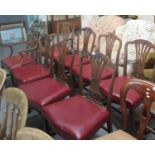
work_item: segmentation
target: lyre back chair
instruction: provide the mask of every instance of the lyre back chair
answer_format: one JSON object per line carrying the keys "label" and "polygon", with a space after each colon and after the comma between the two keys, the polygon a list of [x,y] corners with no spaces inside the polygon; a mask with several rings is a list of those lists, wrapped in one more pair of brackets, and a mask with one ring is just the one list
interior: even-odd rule
{"label": "lyre back chair", "polygon": [[122,42],[120,38],[118,38],[118,36],[114,33],[110,33],[110,32],[106,34],[103,34],[99,35],[98,40],[98,47],[99,51],[103,53],[111,59],[114,64],[116,64],[117,68],[117,75],[118,73],[118,66],[119,68],[118,64],[120,63],[120,51],[122,46]]}
{"label": "lyre back chair", "polygon": [[10,87],[10,88],[5,89],[3,92],[1,103],[1,110],[0,108],[1,118],[0,134],[0,138],[3,139],[14,139],[16,134],[17,130],[25,126],[26,120],[27,118],[28,102],[27,98],[24,92],[21,90],[17,88]]}
{"label": "lyre back chair", "polygon": [[[140,39],[131,42],[127,42],[125,46],[124,60],[123,71],[123,75],[121,76],[117,76],[117,75],[111,80],[113,81],[107,80],[102,80],[100,84],[100,85],[102,92],[105,96],[109,96],[110,93],[111,95],[111,101],[114,103],[120,104],[120,90],[123,84],[127,82],[130,78],[131,79],[135,77],[144,79],[143,74],[145,60],[148,54],[154,46],[153,44],[148,41]],[[134,119],[134,113],[136,108],[139,104],[141,100],[141,96],[134,91],[135,90],[130,90],[127,95],[127,97],[126,99],[129,110],[131,114],[132,120],[135,120]],[[129,61],[128,60],[128,56],[130,51],[128,49],[130,45],[133,45],[135,48],[135,55],[136,53],[134,64],[136,65],[133,65],[133,71],[131,75],[128,71],[127,73],[127,65]],[[109,91],[109,85],[111,85],[111,89]],[[134,127],[134,124],[133,125]]]}
{"label": "lyre back chair", "polygon": [[140,110],[139,119],[139,125],[137,131],[135,135],[138,139],[144,139],[145,135],[145,131],[149,131],[154,134],[155,134],[155,129],[149,126],[149,122],[154,114],[154,109],[155,93],[155,87],[154,83],[145,80],[137,79],[130,79],[121,89],[121,95],[120,99],[121,109],[123,114],[122,115],[122,128],[125,129],[128,123],[128,114],[126,100],[127,93],[132,89],[142,96],[142,98],[141,102],[142,106],[141,105],[139,112]]}
{"label": "lyre back chair", "polygon": [[[20,85],[19,88],[23,90],[26,94],[28,98],[30,105],[36,109],[41,110],[42,110],[42,107],[49,103],[58,101],[59,100],[63,99],[67,96],[70,95],[72,89],[71,88],[66,82],[65,79],[64,67],[65,59],[67,55],[69,47],[68,46],[67,41],[63,42],[62,42],[54,46],[57,46],[59,50],[59,60],[61,61],[58,61],[58,73],[56,77],[54,76],[52,79],[52,75],[53,71],[52,70],[51,73],[51,77],[44,78],[33,82]],[[53,69],[53,56],[54,54],[53,45],[51,45],[50,48],[51,55],[49,65],[51,68],[51,70]]]}
{"label": "lyre back chair", "polygon": [[114,66],[109,59],[109,58],[98,52],[96,52],[95,55],[88,53],[87,54],[91,55],[92,67],[93,72],[92,75],[92,81],[89,96],[76,95],[71,97],[64,100],[59,101],[53,104],[48,103],[50,104],[44,106],[43,109],[43,114],[55,130],[62,138],[67,139],[89,139],[101,128],[103,124],[107,123],[107,127],[108,132],[111,132],[112,128],[111,123],[110,105],[109,104],[107,108],[105,107],[100,105],[101,103],[96,100],[100,95],[100,89],[99,87],[100,77],[103,70],[106,65],[111,65],[115,71]]}
{"label": "lyre back chair", "polygon": [[26,127],[22,127],[24,128],[19,129],[16,134],[15,139],[16,140],[53,140],[53,138],[49,135],[41,130],[36,128]]}

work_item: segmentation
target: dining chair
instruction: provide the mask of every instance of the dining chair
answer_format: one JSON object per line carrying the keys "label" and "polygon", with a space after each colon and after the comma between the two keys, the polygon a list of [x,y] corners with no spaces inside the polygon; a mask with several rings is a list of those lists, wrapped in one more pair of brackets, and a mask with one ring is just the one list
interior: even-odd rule
{"label": "dining chair", "polygon": [[[100,86],[101,90],[104,95],[105,96],[109,96],[110,93],[111,95],[111,102],[115,103],[119,105],[120,103],[120,90],[123,84],[127,82],[130,79],[135,78],[133,77],[144,79],[144,75],[143,72],[144,68],[145,60],[152,48],[155,48],[155,46],[150,42],[146,40],[139,39],[137,40],[136,40],[129,42],[126,43],[124,52],[124,65],[122,66],[123,68],[123,76],[115,75],[112,81],[108,79],[104,80],[101,81]],[[141,100],[141,96],[134,91],[135,90],[130,90],[127,95],[126,99],[129,110],[131,114],[132,120],[135,120],[134,119],[134,114],[136,107],[140,104]],[[135,60],[133,64],[132,70],[132,74],[129,74],[129,72],[127,72],[128,57],[128,53],[131,51],[128,51],[128,47],[131,46],[132,44],[132,47],[135,47]],[[109,91],[109,85],[111,85],[111,89]],[[134,127],[134,124],[133,125]]]}
{"label": "dining chair", "polygon": [[92,64],[92,77],[90,90],[88,96],[76,95],[66,99],[54,103],[50,103],[42,108],[42,112],[45,117],[55,130],[62,138],[67,139],[90,139],[102,126],[103,128],[103,124],[107,123],[107,128],[108,132],[112,132],[111,117],[111,111],[110,113],[111,104],[106,107],[102,106],[101,103],[96,100],[101,95],[99,86],[101,74],[105,66],[110,66],[115,70],[114,66],[109,59],[109,58],[102,54],[103,53],[96,52],[95,54],[93,53],[86,53],[90,55]]}
{"label": "dining chair", "polygon": [[[120,39],[113,33],[108,33],[104,35],[100,35],[98,39],[98,48],[99,52],[103,52],[103,49],[105,52],[104,54],[109,57],[117,67],[117,71],[118,71],[118,67],[119,61],[120,51],[122,43]],[[82,74],[83,84],[85,89],[87,88],[84,86],[88,86],[90,84],[91,80],[91,64],[86,64],[80,63],[81,65],[80,67],[78,66],[73,67],[73,74],[79,75],[80,68],[82,69]],[[111,68],[104,68],[101,78],[102,80],[105,79],[111,78],[112,74],[112,72]],[[115,53],[115,60],[113,61],[112,54]],[[104,50],[103,48],[102,50],[101,45],[104,44]],[[118,47],[114,49],[115,44],[117,44]],[[82,61],[84,60],[79,60]],[[81,90],[82,92],[82,87]]]}
{"label": "dining chair", "polygon": [[16,134],[15,139],[16,140],[54,140],[52,137],[43,131],[39,129],[30,127],[24,127],[20,129],[19,129]]}
{"label": "dining chair", "polygon": [[154,112],[155,90],[155,86],[153,82],[148,81],[140,79],[130,79],[127,83],[122,86],[120,94],[121,94],[120,99],[121,108],[122,114],[124,117],[122,117],[122,129],[125,129],[129,121],[128,116],[127,104],[126,100],[127,94],[130,90],[133,90],[142,96],[141,105],[139,111],[139,115],[138,119],[139,125],[138,125],[136,134],[133,135],[140,139],[144,139],[145,137],[145,131],[148,131],[154,134],[155,134],[155,129],[150,126],[149,121],[152,119],[150,118],[154,119]]}
{"label": "dining chair", "polygon": [[[26,42],[16,43],[9,45],[8,46],[11,50],[11,51],[10,55],[5,58],[1,60],[1,64],[2,68],[6,69],[9,72],[7,73],[11,73],[14,68],[25,65],[30,64],[34,61],[34,57],[29,54],[30,52],[28,51],[32,51],[32,53],[38,49],[36,47],[37,43],[37,39],[33,36],[30,37],[29,36]],[[24,43],[26,44],[25,49],[21,49],[18,53],[14,54],[13,47],[14,47],[20,44],[24,44]]]}
{"label": "dining chair", "polygon": [[[65,67],[64,68],[65,59],[67,55],[69,48],[67,42],[68,41],[64,41],[54,46],[58,46],[59,51],[59,55],[58,68],[57,75],[55,76],[52,75],[53,71],[51,71],[51,77],[44,78],[33,82],[20,85],[19,88],[23,90],[26,94],[28,98],[31,107],[32,107],[38,110],[39,111],[41,110],[43,106],[52,102],[55,102],[59,100],[63,99],[67,96],[72,92],[72,89],[68,83],[66,83],[65,78],[66,78],[65,75],[64,71]],[[53,45],[50,46],[51,52],[51,56],[49,64],[50,67],[53,68],[53,56],[54,54]],[[69,81],[71,81],[70,79]]]}
{"label": "dining chair", "polygon": [[[25,83],[29,83],[38,80],[48,77],[50,77],[50,69],[51,69],[49,65],[50,59],[50,50],[54,50],[54,48],[53,47],[49,48],[51,44],[51,46],[53,46],[55,45],[54,41],[55,37],[55,35],[44,35],[39,38],[39,45],[38,50],[40,50],[36,53],[38,53],[38,62],[37,62],[34,64],[29,65],[20,67],[13,69],[13,79],[16,86],[17,84],[17,86]],[[44,44],[44,47],[41,45]]]}
{"label": "dining chair", "polygon": [[0,129],[0,139],[14,139],[16,134],[17,130],[25,126],[26,121],[27,117],[28,101],[26,96],[24,92],[21,90],[17,88],[10,87],[10,88],[5,89],[2,94],[2,97],[0,105],[0,114],[1,118]]}

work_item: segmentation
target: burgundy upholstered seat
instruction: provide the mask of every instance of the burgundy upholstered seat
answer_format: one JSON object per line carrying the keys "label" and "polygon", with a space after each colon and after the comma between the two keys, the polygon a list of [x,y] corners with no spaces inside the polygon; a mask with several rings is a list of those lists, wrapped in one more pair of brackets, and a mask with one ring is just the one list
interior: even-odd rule
{"label": "burgundy upholstered seat", "polygon": [[[128,76],[124,76],[120,77],[116,77],[114,83],[112,95],[112,99],[117,103],[119,103],[120,99],[120,90],[124,83],[125,83],[130,79],[131,79],[131,77],[129,78]],[[135,91],[133,90],[129,90],[127,94],[126,100],[129,107],[130,106],[132,108],[136,106],[140,102],[142,97]],[[109,88],[110,80],[106,79],[108,80],[102,80],[100,84],[101,91],[107,96],[108,96],[109,92]]]}
{"label": "burgundy upholstered seat", "polygon": [[[83,72],[82,75],[83,79],[87,81],[91,81],[91,64],[86,64],[82,66],[83,70],[81,71]],[[105,67],[102,73],[101,79],[111,78],[110,77],[112,76],[113,70],[110,68],[106,67],[106,69]],[[73,72],[78,75],[80,74],[79,71],[80,73],[79,69],[79,66],[73,66]]]}
{"label": "burgundy upholstered seat", "polygon": [[49,104],[43,107],[43,112],[52,125],[56,130],[58,134],[59,134],[65,139],[88,139],[93,136],[102,125],[104,123],[108,120],[109,116],[109,112],[103,107],[102,107],[80,95],[78,95],[67,99],[53,104]]}
{"label": "burgundy upholstered seat", "polygon": [[64,98],[71,92],[71,88],[69,86],[59,82],[59,81],[50,78],[46,78],[44,79],[43,79],[33,82],[21,85],[18,87],[21,89],[25,92],[30,102],[30,103],[34,104],[34,106],[40,107],[52,102],[55,102]]}
{"label": "burgundy upholstered seat", "polygon": [[21,57],[18,53],[17,55],[11,56],[8,57],[2,60],[2,64],[6,67],[11,71],[13,71],[11,70],[17,67],[21,66],[21,62],[22,60],[22,65],[26,65],[31,63],[34,62],[33,58],[32,57],[25,54]]}
{"label": "burgundy upholstered seat", "polygon": [[20,67],[13,69],[12,73],[13,73],[14,82],[16,85],[20,85],[21,84],[30,82],[44,78],[49,77],[50,75],[49,71],[44,66],[40,64],[31,64],[33,65],[29,65],[21,67]]}

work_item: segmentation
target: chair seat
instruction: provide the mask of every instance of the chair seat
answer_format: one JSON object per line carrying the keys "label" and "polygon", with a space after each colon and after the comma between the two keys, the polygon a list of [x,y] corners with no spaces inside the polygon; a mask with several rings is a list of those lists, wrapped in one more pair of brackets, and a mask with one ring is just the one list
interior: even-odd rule
{"label": "chair seat", "polygon": [[25,92],[30,102],[31,103],[35,106],[40,107],[52,102],[55,102],[64,98],[71,92],[71,88],[69,86],[59,82],[53,79],[49,78],[45,78],[34,82],[21,85],[18,87],[21,89]]}
{"label": "chair seat", "polygon": [[43,66],[39,64],[31,64],[33,65],[29,65],[20,67],[13,69],[13,71],[12,71],[15,84],[18,85],[25,83],[31,82],[37,80],[44,78],[51,76],[50,75],[49,71]]}
{"label": "chair seat", "polygon": [[21,66],[21,62],[22,60],[22,65],[26,65],[31,63],[35,61],[34,60],[32,57],[25,54],[24,54],[22,58],[18,53],[17,55],[11,56],[10,56],[6,58],[1,61],[3,65],[9,69],[11,71],[15,68]]}
{"label": "chair seat", "polygon": [[[91,64],[86,64],[82,66],[83,68],[82,73],[83,71],[82,76],[85,81],[91,81]],[[102,73],[101,79],[103,79],[110,78],[112,75],[113,70],[110,68],[106,67],[106,69],[105,67]],[[73,66],[73,72],[78,75],[80,74],[79,67],[80,66]]]}
{"label": "chair seat", "polygon": [[132,136],[126,132],[125,132],[122,130],[118,130],[114,132],[98,138],[95,140],[136,140],[136,138]]}
{"label": "chair seat", "polygon": [[70,98],[62,101],[60,101],[54,104],[49,104],[43,107],[43,112],[44,114],[51,123],[59,135],[60,135],[65,139],[88,139],[92,137],[104,123],[108,120],[109,116],[109,113],[105,108],[98,105],[89,100],[82,96],[78,95],[75,96]]}
{"label": "chair seat", "polygon": [[[124,76],[119,76],[121,77],[116,77],[114,83],[113,89],[112,98],[116,103],[119,103],[120,95],[120,90],[123,85],[124,84],[130,79],[133,77],[128,78],[130,77]],[[127,94],[126,99],[128,106],[133,107],[137,106],[141,100],[142,97],[134,90],[130,89],[132,90],[129,90]],[[108,79],[104,80],[102,80],[100,84],[101,91],[102,91],[107,97],[109,93],[109,86],[111,81]]]}

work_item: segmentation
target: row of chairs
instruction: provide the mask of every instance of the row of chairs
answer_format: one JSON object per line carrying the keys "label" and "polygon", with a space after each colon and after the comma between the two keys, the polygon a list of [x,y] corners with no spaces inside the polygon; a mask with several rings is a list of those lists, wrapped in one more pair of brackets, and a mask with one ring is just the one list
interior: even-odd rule
{"label": "row of chairs", "polygon": [[[34,87],[33,83],[34,85],[35,83],[38,87],[35,92],[39,92],[39,87],[41,88],[41,85],[39,84],[40,80],[38,81],[36,81],[32,83],[26,84],[25,84],[28,88],[29,90],[27,91],[31,90],[32,90],[32,88],[34,88]],[[115,90],[113,89],[115,88],[112,89],[112,87],[109,89],[110,82],[107,82],[111,80],[108,79],[107,81],[103,80],[102,79],[101,83],[106,85],[107,89],[106,87],[104,94],[105,96],[107,92],[107,97],[109,93],[109,90],[110,90]],[[69,67],[73,70],[74,66],[78,66],[76,65],[74,65],[75,62],[78,62],[77,65],[79,62],[79,57],[81,56],[73,54],[74,59],[73,61],[73,67]],[[62,67],[64,71],[63,63],[62,65],[60,62],[65,63],[63,62],[67,62],[69,61],[64,61],[64,57],[62,55],[62,61],[56,61],[58,62],[58,66],[61,66],[57,68],[59,68],[60,70]],[[60,53],[59,58],[60,59],[61,59],[60,56],[62,52],[65,56],[65,54],[64,50],[61,50],[66,48],[64,47],[59,47],[58,52]],[[117,87],[117,92],[113,95],[117,95],[116,96],[118,99],[115,100],[119,101],[119,97],[117,96],[120,95],[119,91],[120,89],[118,91],[118,86],[115,86]],[[93,91],[93,93],[90,94],[93,94],[93,97],[99,96],[98,93],[99,95],[99,88],[96,89],[94,86],[95,90],[95,92],[97,92],[96,94],[98,95],[95,96]],[[150,47],[149,49],[145,46],[139,46],[142,47],[142,50],[150,50]],[[115,78],[112,79],[114,79],[112,83],[114,83],[118,84],[118,82],[115,82],[116,78],[116,76],[115,74]],[[100,78],[95,81],[98,85],[100,82]],[[81,84],[83,80],[83,78],[81,78],[82,76],[79,77]],[[87,64],[83,65],[83,63],[79,63],[82,64],[80,65],[81,67],[79,68],[84,68],[82,67],[86,65]],[[32,94],[32,91],[30,91],[31,93],[28,94],[28,99]],[[119,64],[118,61],[116,61],[116,69],[118,65]],[[117,77],[122,80],[119,80],[123,83],[125,82],[119,77],[121,76]],[[58,71],[60,74],[61,72],[61,77],[63,77],[64,75],[62,76],[62,69],[60,72]],[[55,53],[55,50],[51,50],[52,52],[50,53]],[[82,50],[85,51],[80,53],[85,53],[88,51]],[[46,80],[46,85],[49,85],[49,82],[48,84]],[[33,102],[36,100],[31,100],[29,101]],[[103,90],[104,86],[103,88],[101,87],[102,92],[104,89]],[[81,73],[81,71],[83,69],[79,69]],[[53,89],[51,86],[52,90],[50,90],[50,93]],[[138,42],[135,43],[139,44],[139,40]],[[76,59],[75,57],[77,56],[78,58]],[[121,83],[120,87],[123,85]],[[131,94],[136,94],[132,92]],[[109,38],[110,34],[109,33],[109,36],[107,35]],[[50,58],[53,59],[53,56]],[[93,75],[95,74],[92,71]],[[112,73],[116,73],[118,72],[114,72]],[[98,77],[94,77],[94,79],[96,78]],[[45,81],[44,79],[41,81]],[[114,88],[115,87],[114,84],[113,86]],[[81,85],[81,89],[82,91],[82,87]],[[129,79],[125,80],[127,79],[124,80],[126,81]],[[146,41],[144,42],[145,44],[146,42]],[[119,56],[116,57],[119,58]],[[44,82],[43,85],[45,85]],[[45,91],[47,89],[46,87]],[[113,93],[115,91],[111,92]],[[40,93],[39,97],[41,95]],[[50,54],[53,55],[55,54]],[[91,82],[93,83],[92,80]],[[138,94],[137,96],[139,97]],[[129,102],[130,103],[131,99]],[[143,41],[141,42],[143,43]],[[84,45],[86,45],[85,43]],[[111,45],[110,47],[112,47]],[[140,49],[139,47],[138,49]],[[69,53],[67,52],[65,53]],[[115,59],[117,60],[119,59]],[[72,62],[71,60],[70,62]],[[124,72],[126,72],[125,70]],[[113,75],[112,77],[114,77]],[[75,61],[76,60],[78,61]],[[141,72],[141,69],[140,70]],[[29,87],[30,86],[32,87]],[[38,93],[37,94],[38,96]],[[117,94],[118,92],[118,95]],[[67,50],[68,51],[67,49],[66,52]]]}

